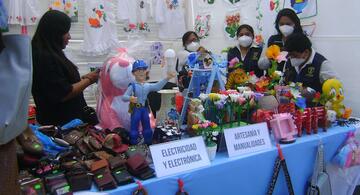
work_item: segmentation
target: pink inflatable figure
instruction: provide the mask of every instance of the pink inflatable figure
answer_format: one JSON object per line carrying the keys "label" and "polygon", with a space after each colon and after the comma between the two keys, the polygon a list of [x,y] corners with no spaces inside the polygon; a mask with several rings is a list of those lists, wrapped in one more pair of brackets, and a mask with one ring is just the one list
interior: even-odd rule
{"label": "pink inflatable figure", "polygon": [[[122,127],[129,130],[130,128],[130,115],[128,112],[129,102],[124,102],[121,97],[122,97],[128,87],[130,83],[136,81],[132,73],[132,64],[135,60],[129,55],[127,49],[123,48],[119,48],[116,55],[108,59],[104,64],[102,68],[100,74],[99,85],[99,97],[97,103],[97,112],[99,120],[99,126],[104,129],[109,129],[111,130],[118,127]],[[153,129],[155,126],[155,120],[151,113],[150,117],[151,125]]]}
{"label": "pink inflatable figure", "polygon": [[129,129],[130,125],[130,116],[128,112],[128,108],[129,104],[121,100],[121,96],[123,95],[127,88],[130,83],[134,81],[133,75],[131,74],[132,66],[134,59],[128,55],[126,48],[119,48],[117,54],[109,59],[105,62],[102,69],[100,73],[99,88],[99,96],[97,104],[97,110],[99,121],[100,126],[105,129],[107,128],[111,130],[117,127],[121,127]]}

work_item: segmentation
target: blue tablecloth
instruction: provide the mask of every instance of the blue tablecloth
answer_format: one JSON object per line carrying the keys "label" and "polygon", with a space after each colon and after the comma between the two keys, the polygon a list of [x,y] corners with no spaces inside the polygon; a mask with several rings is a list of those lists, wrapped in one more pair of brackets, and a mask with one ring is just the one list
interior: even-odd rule
{"label": "blue tablecloth", "polygon": [[[215,159],[210,166],[180,174],[162,178],[155,178],[144,181],[142,183],[148,191],[150,195],[174,195],[178,188],[177,180],[180,178],[184,181],[186,190],[192,195],[236,195],[240,194],[251,195],[262,195],[266,193],[273,171],[274,163],[277,156],[277,150],[275,144],[271,149],[255,153],[232,158],[228,158],[227,153],[218,153]],[[325,148],[325,159],[328,164],[342,143],[346,138],[347,132],[355,130],[355,127],[332,127],[326,132],[321,132],[317,134],[309,136],[307,135],[297,139],[295,143],[286,145],[281,145],[287,164],[294,188],[295,194],[305,194],[307,181],[312,174],[318,144],[321,139]],[[114,190],[105,192],[105,193],[112,194],[130,195],[137,186],[135,183],[130,185],[122,186]],[[276,185],[274,194],[280,194],[278,195],[288,194],[282,170]],[[95,187],[90,191],[94,192],[97,191]]]}

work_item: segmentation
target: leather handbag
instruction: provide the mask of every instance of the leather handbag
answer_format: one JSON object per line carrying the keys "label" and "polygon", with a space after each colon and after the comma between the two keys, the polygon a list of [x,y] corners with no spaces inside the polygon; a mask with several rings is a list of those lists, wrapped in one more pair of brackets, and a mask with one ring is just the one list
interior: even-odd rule
{"label": "leather handbag", "polygon": [[326,170],[324,158],[324,147],[322,143],[320,143],[318,147],[318,149],[314,167],[314,171],[312,176],[309,182],[309,185],[307,191],[307,195],[331,195],[332,193],[330,178]]}
{"label": "leather handbag", "polygon": [[0,77],[1,88],[0,93],[0,106],[1,110],[0,115],[0,145],[5,144],[19,135],[24,131],[27,126],[28,121],[28,108],[31,91],[32,81],[32,59],[30,39],[28,36],[20,35],[3,35],[3,41],[6,47],[0,54],[0,62],[1,66]]}

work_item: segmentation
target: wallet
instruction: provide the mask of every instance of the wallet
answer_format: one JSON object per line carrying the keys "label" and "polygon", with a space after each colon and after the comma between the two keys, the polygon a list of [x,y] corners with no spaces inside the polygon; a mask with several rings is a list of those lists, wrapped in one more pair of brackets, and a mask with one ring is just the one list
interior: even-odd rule
{"label": "wallet", "polygon": [[64,136],[63,139],[70,144],[73,145],[81,138],[84,136],[84,133],[76,130],[74,130]]}
{"label": "wallet", "polygon": [[127,164],[129,168],[129,169],[134,170],[140,170],[147,167],[148,165],[145,160],[145,159],[142,155],[138,154],[136,154],[128,158],[127,163]]}
{"label": "wallet", "polygon": [[81,139],[76,142],[76,146],[80,151],[81,153],[86,155],[87,154],[91,152],[87,145],[84,141],[84,139]]}
{"label": "wallet", "polygon": [[121,185],[125,185],[131,183],[135,182],[134,181],[133,177],[129,174],[127,170],[123,168],[117,168],[113,170],[112,169],[112,174],[116,182],[119,186]]}
{"label": "wallet", "polygon": [[139,154],[135,154],[127,160],[128,171],[133,175],[138,178],[143,180],[151,178],[155,176],[154,174],[154,170],[149,167],[148,164],[143,156]]}
{"label": "wallet", "polygon": [[99,152],[94,152],[93,155],[99,159],[103,160],[107,160],[112,157],[113,157],[112,155],[104,151],[97,151]]}
{"label": "wallet", "polygon": [[46,188],[48,193],[58,195],[72,195],[72,192],[70,186],[67,181],[64,174],[62,173],[55,173],[44,178]]}
{"label": "wallet", "polygon": [[27,172],[21,172],[19,176],[19,185],[20,183],[21,194],[26,195],[30,195],[34,194],[39,195],[45,195],[45,189],[41,179],[39,178],[35,178]]}
{"label": "wallet", "polygon": [[133,155],[138,154],[143,155],[141,156],[146,157],[149,149],[148,148],[146,145],[134,145],[130,146],[126,152],[126,154],[128,157],[132,157]]}
{"label": "wallet", "polygon": [[99,191],[101,191],[113,189],[117,187],[116,183],[114,179],[111,174],[110,169],[109,171],[108,167],[104,167],[106,168],[103,168],[93,171],[94,177],[93,176],[96,186],[98,187]]}
{"label": "wallet", "polygon": [[91,188],[92,182],[91,174],[89,174],[87,170],[84,169],[86,168],[75,168],[67,173],[66,176],[70,184],[72,191],[77,191],[88,190]]}
{"label": "wallet", "polygon": [[115,156],[117,157],[112,157],[108,159],[110,169],[112,170],[116,168],[122,168],[126,169],[126,164],[127,160],[119,156]]}

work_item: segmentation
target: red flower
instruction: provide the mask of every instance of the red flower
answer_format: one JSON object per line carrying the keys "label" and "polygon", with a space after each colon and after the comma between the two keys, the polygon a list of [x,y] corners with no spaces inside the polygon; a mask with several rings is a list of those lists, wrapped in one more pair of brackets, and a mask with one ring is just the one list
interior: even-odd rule
{"label": "red flower", "polygon": [[283,95],[283,96],[287,97],[291,99],[293,96],[289,90],[288,92]]}
{"label": "red flower", "polygon": [[316,99],[320,99],[321,97],[321,96],[320,92],[316,92],[314,98]]}

